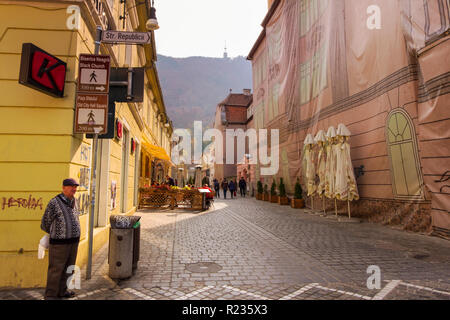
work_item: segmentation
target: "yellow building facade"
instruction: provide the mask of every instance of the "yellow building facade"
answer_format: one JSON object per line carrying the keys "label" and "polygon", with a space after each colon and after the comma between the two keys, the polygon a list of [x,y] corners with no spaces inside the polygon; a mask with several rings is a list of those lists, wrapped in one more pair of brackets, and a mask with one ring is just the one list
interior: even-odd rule
{"label": "yellow building facade", "polygon": [[[48,255],[42,260],[37,259],[38,242],[44,233],[40,228],[41,218],[50,199],[61,192],[62,180],[70,176],[81,182],[76,195],[77,204],[82,214],[80,220],[82,231],[78,254],[77,265],[81,268],[88,260],[88,243],[90,170],[92,166],[92,140],[81,134],[73,134],[76,89],[79,54],[94,54],[94,40],[96,27],[101,25],[104,30],[126,30],[145,31],[145,23],[148,18],[146,5],[133,1],[127,1],[125,29],[120,18],[124,9],[119,0],[51,1],[0,1],[0,274],[0,287],[45,287],[48,262]],[[121,139],[99,140],[97,170],[97,209],[94,215],[94,253],[108,242],[109,230],[109,215],[114,214],[132,215],[137,211],[139,186],[145,182],[145,172],[156,170],[147,166],[158,163],[167,174],[170,164],[170,141],[173,128],[167,116],[155,65],[156,53],[153,36],[153,44],[143,46],[113,45],[101,44],[100,54],[111,55],[111,67],[145,67],[144,103],[116,103],[116,120],[123,124],[123,135]],[[23,43],[31,43],[68,64],[63,98],[57,98],[18,83]]]}

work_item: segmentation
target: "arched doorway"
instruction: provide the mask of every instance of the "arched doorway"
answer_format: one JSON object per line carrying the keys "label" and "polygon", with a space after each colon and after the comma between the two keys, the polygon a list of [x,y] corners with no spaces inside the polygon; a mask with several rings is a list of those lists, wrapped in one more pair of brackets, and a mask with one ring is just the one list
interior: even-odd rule
{"label": "arched doorway", "polygon": [[416,136],[413,123],[410,117],[406,111],[402,109],[394,109],[388,116],[386,128],[386,134],[391,170],[393,193],[395,198],[406,199],[413,199],[420,200],[424,198],[423,191],[423,180],[419,162]]}

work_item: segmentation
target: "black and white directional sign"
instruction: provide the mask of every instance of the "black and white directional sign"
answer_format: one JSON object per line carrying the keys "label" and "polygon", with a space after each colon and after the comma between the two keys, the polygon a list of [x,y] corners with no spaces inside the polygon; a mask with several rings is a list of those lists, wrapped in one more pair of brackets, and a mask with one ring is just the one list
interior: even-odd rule
{"label": "black and white directional sign", "polygon": [[150,32],[133,32],[113,31],[102,31],[102,38],[101,43],[115,43],[136,44],[147,44],[151,43],[151,36]]}

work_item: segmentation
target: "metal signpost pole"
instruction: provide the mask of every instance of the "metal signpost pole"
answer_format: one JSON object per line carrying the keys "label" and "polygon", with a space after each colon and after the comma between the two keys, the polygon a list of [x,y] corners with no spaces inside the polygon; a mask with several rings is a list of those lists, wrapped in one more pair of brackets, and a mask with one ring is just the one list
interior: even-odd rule
{"label": "metal signpost pole", "polygon": [[[95,132],[93,140],[93,155],[94,155],[91,174],[90,194],[91,204],[89,214],[89,223],[88,246],[88,260],[86,272],[86,280],[91,279],[92,267],[93,243],[94,218],[95,210],[95,203],[96,181],[96,168],[97,164],[98,142],[98,134],[99,133]],[[96,30],[95,49],[95,55],[99,54],[100,47],[102,34],[102,28],[98,25]]]}

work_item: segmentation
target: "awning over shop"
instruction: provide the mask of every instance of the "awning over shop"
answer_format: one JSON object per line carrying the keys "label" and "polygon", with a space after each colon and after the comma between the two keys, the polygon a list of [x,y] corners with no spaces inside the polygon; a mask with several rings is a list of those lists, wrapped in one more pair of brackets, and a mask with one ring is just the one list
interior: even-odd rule
{"label": "awning over shop", "polygon": [[152,144],[145,141],[143,141],[143,148],[154,158],[162,160],[166,162],[169,166],[174,167],[175,167],[175,164],[171,161],[170,157],[167,153],[162,147],[156,146]]}
{"label": "awning over shop", "polygon": [[143,145],[144,149],[154,157],[159,159],[167,161],[171,163],[170,158],[166,151],[161,147],[153,145],[145,141],[143,141]]}

